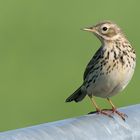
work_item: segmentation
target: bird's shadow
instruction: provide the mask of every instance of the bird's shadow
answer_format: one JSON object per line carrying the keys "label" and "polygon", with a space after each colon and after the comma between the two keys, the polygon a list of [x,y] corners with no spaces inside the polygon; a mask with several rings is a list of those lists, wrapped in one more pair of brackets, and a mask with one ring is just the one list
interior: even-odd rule
{"label": "bird's shadow", "polygon": [[[113,110],[111,109],[102,109],[102,111],[107,111],[111,112]],[[99,112],[97,111],[92,111],[87,114],[94,114]]]}

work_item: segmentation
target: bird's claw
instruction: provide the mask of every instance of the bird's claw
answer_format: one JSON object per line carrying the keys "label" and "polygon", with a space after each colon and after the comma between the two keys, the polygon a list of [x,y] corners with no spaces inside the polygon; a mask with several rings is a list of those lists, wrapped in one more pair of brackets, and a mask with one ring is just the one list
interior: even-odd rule
{"label": "bird's claw", "polygon": [[125,121],[127,117],[128,119],[128,116],[124,113],[120,112],[115,108],[112,109],[102,109],[105,110],[112,111],[112,113],[115,113],[119,116]]}
{"label": "bird's claw", "polygon": [[114,113],[115,113],[121,117],[125,122],[126,118],[128,118],[128,116],[124,113],[120,112],[117,110],[115,110]]}
{"label": "bird's claw", "polygon": [[105,115],[111,118],[113,118],[113,116],[108,112],[103,110],[99,110],[98,108],[98,110],[90,112],[87,114],[92,114],[96,113]]}
{"label": "bird's claw", "polygon": [[113,118],[113,117],[109,112],[102,110],[97,111],[98,114],[102,114],[107,116],[111,118]]}
{"label": "bird's claw", "polygon": [[[115,113],[119,116],[125,121],[128,116],[124,113],[120,112],[116,109],[105,109],[101,110],[97,110],[92,112],[87,113],[89,114],[93,114],[96,113],[105,115],[111,118],[112,118],[114,117],[110,114],[112,113]],[[112,112],[110,113],[109,112],[110,110]]]}

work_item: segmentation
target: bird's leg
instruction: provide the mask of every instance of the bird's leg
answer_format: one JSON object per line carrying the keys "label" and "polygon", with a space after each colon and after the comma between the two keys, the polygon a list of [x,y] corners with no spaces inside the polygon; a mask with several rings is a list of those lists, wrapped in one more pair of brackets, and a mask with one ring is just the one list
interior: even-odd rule
{"label": "bird's leg", "polygon": [[109,98],[107,98],[108,102],[111,104],[112,110],[111,108],[112,112],[114,112],[116,111],[116,107],[115,106]]}
{"label": "bird's leg", "polygon": [[107,99],[108,101],[111,105],[112,109],[111,110],[112,112],[118,114],[125,122],[125,117],[127,117],[127,115],[121,112],[119,112],[112,102],[108,97]]}
{"label": "bird's leg", "polygon": [[89,97],[92,103],[96,110],[96,112],[100,112],[101,110],[97,104],[94,98],[93,97]]}
{"label": "bird's leg", "polygon": [[[92,96],[89,96],[90,99],[92,103],[95,108],[97,113],[103,114],[112,118],[112,117],[109,113],[105,111],[100,109],[95,100]],[[92,112],[88,114],[94,113]]]}

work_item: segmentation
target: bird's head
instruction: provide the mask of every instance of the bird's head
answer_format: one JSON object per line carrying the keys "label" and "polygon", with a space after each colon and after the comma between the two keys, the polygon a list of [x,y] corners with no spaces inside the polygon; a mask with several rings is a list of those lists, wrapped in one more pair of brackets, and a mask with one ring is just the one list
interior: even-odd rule
{"label": "bird's head", "polygon": [[121,29],[114,23],[110,21],[103,21],[105,22],[101,22],[94,26],[88,27],[83,29],[84,31],[88,31],[93,33],[99,38],[101,42],[108,41],[112,41],[117,39],[122,36],[124,36],[122,33]]}

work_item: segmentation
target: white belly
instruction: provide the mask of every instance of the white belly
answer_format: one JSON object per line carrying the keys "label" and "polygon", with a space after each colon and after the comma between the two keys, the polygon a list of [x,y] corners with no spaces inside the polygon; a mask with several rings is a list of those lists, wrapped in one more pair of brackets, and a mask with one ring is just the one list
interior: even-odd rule
{"label": "white belly", "polygon": [[108,74],[106,75],[107,74],[102,75],[97,78],[95,83],[90,83],[92,84],[88,87],[87,91],[87,94],[91,95],[92,94],[94,96],[105,98],[110,97],[118,93],[124,89],[127,85],[131,79],[133,75],[134,71],[135,64],[134,63],[133,67],[130,68],[130,67],[124,69],[124,68],[115,69]]}

